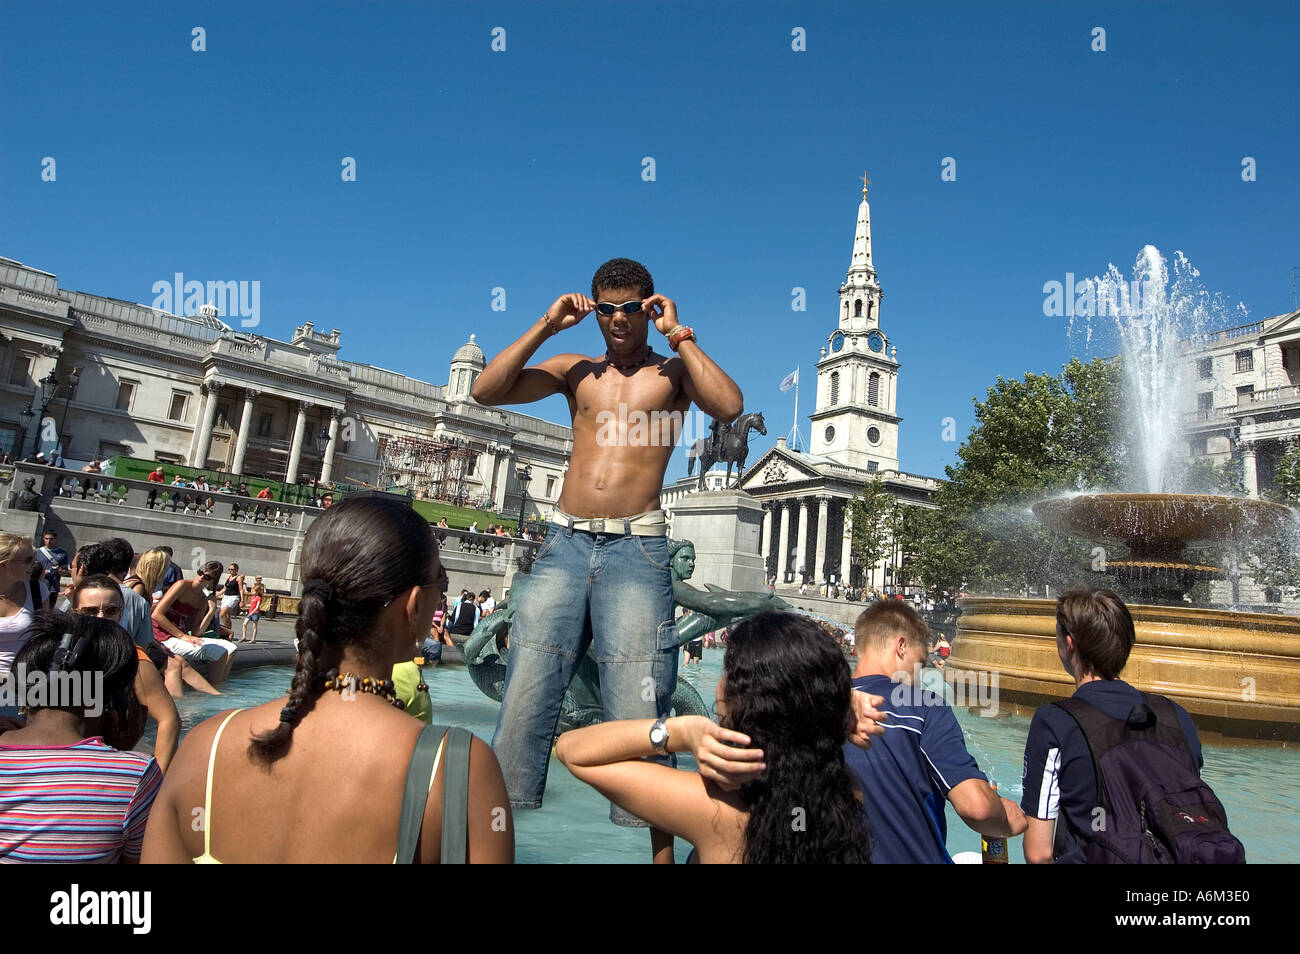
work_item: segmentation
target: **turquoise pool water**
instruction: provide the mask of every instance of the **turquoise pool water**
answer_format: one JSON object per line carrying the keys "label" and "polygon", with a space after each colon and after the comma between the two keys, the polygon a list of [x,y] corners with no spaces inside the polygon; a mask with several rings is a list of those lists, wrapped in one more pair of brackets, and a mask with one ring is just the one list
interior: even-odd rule
{"label": "turquoise pool water", "polygon": [[[1244,842],[1251,863],[1293,863],[1300,852],[1300,826],[1296,819],[1296,806],[1300,804],[1300,750],[1205,746],[1204,777],[1224,802],[1232,830]],[[562,765],[552,759],[543,809],[515,814],[518,862],[644,863],[650,861],[649,838],[643,830],[623,829],[608,822],[608,805],[592,789],[574,779]],[[1030,719],[1016,716],[985,717],[960,709],[957,715],[966,732],[968,748],[1003,795],[1016,800],[1020,797],[1023,749]],[[492,738],[498,706],[475,688],[462,666],[427,668],[425,673],[438,721],[464,725],[485,740]],[[266,702],[286,693],[293,671],[287,667],[265,667],[234,673],[222,698],[189,693],[179,703],[184,730],[223,709]],[[711,703],[722,666],[722,651],[709,649],[701,666],[681,670],[705,699]],[[979,851],[980,838],[948,808],[948,852]],[[1023,861],[1018,839],[1010,851],[1014,863]],[[677,860],[684,861],[691,848],[678,841]],[[691,757],[681,756],[681,767],[694,768]]]}

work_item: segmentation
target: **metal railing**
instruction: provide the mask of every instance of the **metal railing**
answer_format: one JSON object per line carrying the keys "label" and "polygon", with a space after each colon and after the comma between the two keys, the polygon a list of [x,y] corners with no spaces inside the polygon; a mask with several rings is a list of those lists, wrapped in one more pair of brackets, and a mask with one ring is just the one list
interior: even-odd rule
{"label": "metal railing", "polygon": [[30,476],[40,482],[39,493],[41,510],[60,498],[73,499],[104,505],[225,519],[301,531],[304,527],[304,515],[322,513],[321,508],[254,498],[214,491],[201,491],[190,488],[97,474],[90,474],[21,462],[13,466],[12,489],[17,491]]}

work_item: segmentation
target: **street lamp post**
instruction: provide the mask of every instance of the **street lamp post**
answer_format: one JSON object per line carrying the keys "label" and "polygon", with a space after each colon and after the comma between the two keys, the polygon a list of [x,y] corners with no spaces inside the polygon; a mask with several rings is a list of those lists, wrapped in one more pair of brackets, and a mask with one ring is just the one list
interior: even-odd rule
{"label": "street lamp post", "polygon": [[49,374],[39,382],[42,394],[42,401],[38,421],[38,425],[35,431],[33,446],[33,457],[37,452],[39,446],[41,429],[40,424],[44,419],[45,412],[58,387],[58,379],[52,369]]}
{"label": "street lamp post", "polygon": [[315,442],[318,458],[318,463],[317,476],[314,480],[313,485],[313,506],[318,498],[318,490],[320,478],[323,477],[324,454],[329,442],[329,433],[326,426],[322,425],[320,432],[315,436]]}
{"label": "street lamp post", "polygon": [[62,446],[64,439],[64,433],[71,400],[75,397],[81,371],[81,368],[73,368],[70,374],[68,385],[68,392],[65,399],[65,408],[61,420],[59,428],[59,443],[62,447],[62,452],[66,457],[67,446]]}
{"label": "street lamp post", "polygon": [[19,432],[13,450],[13,454],[15,459],[14,463],[21,461],[27,433],[35,414],[29,402],[24,409],[19,415],[21,422]]}
{"label": "street lamp post", "polygon": [[520,487],[520,506],[517,530],[521,535],[524,519],[527,487],[531,480],[531,465],[526,465],[517,470],[516,476]]}

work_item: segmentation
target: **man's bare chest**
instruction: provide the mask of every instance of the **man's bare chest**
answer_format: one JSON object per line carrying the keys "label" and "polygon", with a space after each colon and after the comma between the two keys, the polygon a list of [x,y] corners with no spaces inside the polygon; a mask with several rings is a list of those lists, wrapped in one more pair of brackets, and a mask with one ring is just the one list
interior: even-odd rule
{"label": "man's bare chest", "polygon": [[663,411],[674,409],[681,400],[680,377],[658,368],[645,368],[630,376],[607,368],[600,372],[588,374],[580,378],[574,390],[574,417],[593,418],[602,412]]}

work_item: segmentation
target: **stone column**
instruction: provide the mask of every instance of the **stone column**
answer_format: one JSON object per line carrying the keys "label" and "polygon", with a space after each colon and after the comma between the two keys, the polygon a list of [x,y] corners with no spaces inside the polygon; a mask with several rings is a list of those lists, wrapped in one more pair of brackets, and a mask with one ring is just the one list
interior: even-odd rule
{"label": "stone column", "polygon": [[297,415],[291,445],[285,481],[292,484],[297,483],[303,440],[305,431],[307,411],[312,404],[304,401],[297,401]]}
{"label": "stone column", "polygon": [[777,505],[781,510],[781,517],[777,566],[778,581],[784,584],[789,558],[788,553],[789,545],[790,501],[778,501]]}
{"label": "stone column", "polygon": [[[191,437],[191,443],[185,459],[187,464],[195,458],[202,422],[206,415],[208,396],[206,384],[200,382],[200,401],[194,421],[194,425]],[[33,410],[38,406],[34,404]]]}
{"label": "stone column", "polygon": [[761,546],[761,555],[764,561],[765,568],[771,553],[771,547],[772,525],[773,521],[772,514],[772,507],[770,504],[764,508],[764,515],[762,527]]}
{"label": "stone column", "polygon": [[495,488],[497,472],[497,455],[500,448],[495,442],[488,441],[485,447],[482,464],[478,472],[478,476],[482,483],[484,493],[489,500],[495,500]]}
{"label": "stone column", "polygon": [[495,512],[501,513],[505,506],[505,498],[512,466],[512,456],[506,447],[496,461],[497,473],[495,479],[495,488],[493,502],[493,508]]}
{"label": "stone column", "polygon": [[245,393],[234,459],[232,466],[234,473],[242,475],[249,439],[251,435],[251,425],[254,403],[260,392],[253,389],[245,389]]}
{"label": "stone column", "polygon": [[328,427],[329,440],[325,450],[320,479],[320,483],[329,483],[332,477],[332,472],[337,442],[341,409],[337,408],[329,408],[330,417]]}
{"label": "stone column", "polygon": [[[808,529],[808,505],[806,499],[799,499],[799,519],[798,538],[796,542],[796,570],[802,575],[807,575],[806,557]],[[801,578],[798,582],[802,582]]]}
{"label": "stone column", "polygon": [[846,585],[850,577],[851,568],[852,530],[852,513],[850,509],[850,501],[846,499],[843,514],[843,529],[840,576],[841,585]]}
{"label": "stone column", "polygon": [[207,398],[202,410],[202,417],[199,423],[198,437],[190,461],[190,466],[201,469],[206,468],[207,457],[210,449],[211,437],[215,419],[219,394],[222,383],[214,380],[208,383],[203,390],[207,392]]}
{"label": "stone column", "polygon": [[814,573],[814,582],[825,582],[828,575],[825,570],[828,512],[829,498],[823,495],[818,497],[818,523],[816,541]]}
{"label": "stone column", "polygon": [[1256,449],[1253,441],[1244,441],[1239,444],[1242,458],[1244,489],[1249,497],[1255,498],[1259,497],[1256,464]]}

